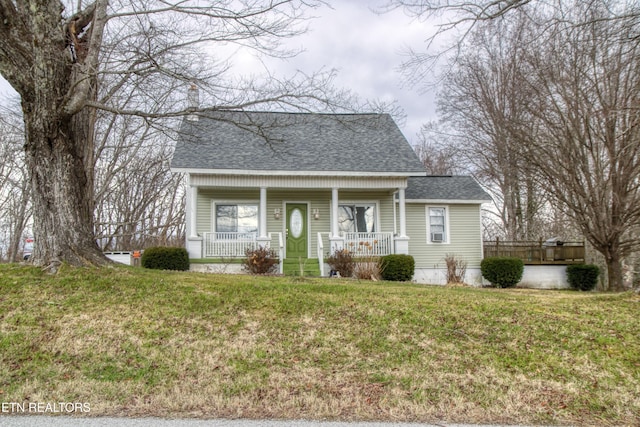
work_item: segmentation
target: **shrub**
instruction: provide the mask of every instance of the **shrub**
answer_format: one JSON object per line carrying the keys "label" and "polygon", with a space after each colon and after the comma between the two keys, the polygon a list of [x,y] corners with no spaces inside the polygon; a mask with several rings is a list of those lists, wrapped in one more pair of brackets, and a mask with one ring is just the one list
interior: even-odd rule
{"label": "shrub", "polygon": [[589,264],[581,264],[579,265],[568,265],[566,271],[569,285],[574,289],[585,291],[593,290],[596,286],[600,270],[597,265]]}
{"label": "shrub", "polygon": [[354,258],[354,277],[361,280],[379,280],[381,277],[381,260],[379,255],[375,255],[375,249],[374,245],[378,243],[376,239],[374,242],[364,241],[359,242],[355,249],[351,251]]}
{"label": "shrub", "polygon": [[189,258],[187,250],[184,248],[172,247],[153,247],[145,250],[144,251],[141,258],[141,265],[146,268],[164,270],[174,270],[185,271],[189,270]]}
{"label": "shrub", "polygon": [[370,256],[365,258],[359,259],[355,262],[354,269],[354,274],[357,279],[364,280],[379,280],[381,277],[381,262],[379,257]]}
{"label": "shrub", "polygon": [[342,249],[336,251],[331,255],[327,258],[326,262],[330,266],[332,270],[339,272],[341,277],[352,277],[354,270],[354,262],[353,257],[350,251],[346,249]]}
{"label": "shrub", "polygon": [[447,267],[447,284],[463,284],[466,273],[467,267],[467,263],[464,259],[460,258],[453,254],[446,254],[444,259]]}
{"label": "shrub", "polygon": [[481,272],[483,277],[493,285],[502,288],[514,287],[521,279],[524,271],[524,264],[521,259],[512,257],[489,257],[482,260],[481,265]]}
{"label": "shrub", "polygon": [[275,251],[271,249],[263,247],[258,248],[253,250],[248,248],[245,252],[245,258],[243,261],[243,269],[251,274],[267,274],[274,273],[278,270],[279,260]]}
{"label": "shrub", "polygon": [[409,255],[398,254],[394,255],[389,255],[382,257],[382,279],[392,281],[410,281],[414,275],[415,261],[413,257]]}

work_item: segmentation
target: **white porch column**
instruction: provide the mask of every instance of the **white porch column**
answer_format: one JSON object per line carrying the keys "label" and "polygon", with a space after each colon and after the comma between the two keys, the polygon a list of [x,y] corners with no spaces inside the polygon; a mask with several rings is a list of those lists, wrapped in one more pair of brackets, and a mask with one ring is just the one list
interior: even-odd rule
{"label": "white porch column", "polygon": [[400,225],[399,235],[395,239],[395,254],[409,254],[409,248],[408,246],[409,238],[406,234],[406,216],[405,193],[405,188],[398,188],[399,213],[399,217]]}
{"label": "white porch column", "polygon": [[405,190],[402,188],[398,189],[399,201],[399,208],[400,230],[400,237],[406,237],[406,218],[405,195]]}
{"label": "white porch column", "polygon": [[189,220],[190,224],[189,236],[193,238],[197,237],[197,203],[198,187],[190,184],[189,193],[189,213],[190,211]]}
{"label": "white porch column", "polygon": [[259,230],[259,234],[257,240],[258,245],[265,248],[270,247],[271,242],[267,232],[267,187],[261,187],[260,190],[259,213],[259,222],[258,226]]}
{"label": "white porch column", "polygon": [[203,257],[203,238],[197,235],[197,210],[198,188],[197,186],[190,183],[192,177],[188,176],[188,183],[189,187],[186,195],[187,213],[188,213],[187,220],[187,230],[186,248],[190,259],[198,259]]}
{"label": "white porch column", "polygon": [[332,188],[331,218],[330,243],[331,248],[330,249],[331,253],[340,250],[344,247],[344,240],[339,234],[338,215],[339,209],[339,205],[338,188]]}
{"label": "white porch column", "polygon": [[259,213],[259,239],[266,239],[267,237],[267,187],[261,187],[260,190]]}
{"label": "white porch column", "polygon": [[334,238],[339,236],[338,225],[338,206],[339,202],[338,195],[338,188],[332,188],[332,193],[331,216],[331,237]]}

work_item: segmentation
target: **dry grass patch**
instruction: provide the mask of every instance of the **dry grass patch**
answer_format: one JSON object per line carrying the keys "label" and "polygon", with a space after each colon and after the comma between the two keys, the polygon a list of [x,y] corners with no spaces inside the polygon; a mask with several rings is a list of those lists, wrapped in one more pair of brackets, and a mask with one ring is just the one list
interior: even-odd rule
{"label": "dry grass patch", "polygon": [[638,295],[631,294],[610,295],[590,293],[431,287],[351,281],[170,273],[121,268],[99,269],[63,269],[56,277],[44,276],[38,269],[0,265],[0,397],[5,402],[42,401],[90,401],[93,415],[137,415],[211,417],[255,417],[483,423],[606,425],[634,424],[640,417],[640,339],[637,330]]}

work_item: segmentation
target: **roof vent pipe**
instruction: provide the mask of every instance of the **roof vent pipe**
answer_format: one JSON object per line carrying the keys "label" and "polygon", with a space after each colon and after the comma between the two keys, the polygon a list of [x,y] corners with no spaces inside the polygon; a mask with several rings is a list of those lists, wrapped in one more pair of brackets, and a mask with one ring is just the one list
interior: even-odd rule
{"label": "roof vent pipe", "polygon": [[188,103],[188,111],[191,113],[187,116],[187,120],[192,121],[198,121],[198,117],[196,112],[199,108],[199,91],[197,85],[194,83],[192,83],[189,88],[187,97]]}

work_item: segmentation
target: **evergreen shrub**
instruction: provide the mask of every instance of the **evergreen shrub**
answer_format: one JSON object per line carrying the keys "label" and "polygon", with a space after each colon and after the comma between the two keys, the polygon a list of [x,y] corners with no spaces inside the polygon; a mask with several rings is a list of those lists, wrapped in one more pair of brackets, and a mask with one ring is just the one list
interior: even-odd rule
{"label": "evergreen shrub", "polygon": [[567,280],[572,289],[587,291],[593,290],[596,286],[600,270],[597,265],[589,264],[578,264],[576,265],[569,265],[566,270],[567,276]]}
{"label": "evergreen shrub", "polygon": [[494,286],[501,288],[505,288],[514,287],[522,278],[524,267],[524,263],[520,258],[510,257],[487,257],[481,261],[481,270],[482,276]]}
{"label": "evergreen shrub", "polygon": [[190,265],[188,253],[185,248],[171,247],[153,247],[144,250],[141,259],[141,266],[150,269],[188,271]]}
{"label": "evergreen shrub", "polygon": [[415,265],[415,259],[410,255],[397,254],[393,255],[389,255],[382,257],[381,266],[381,275],[383,280],[394,281],[410,281],[414,275]]}

